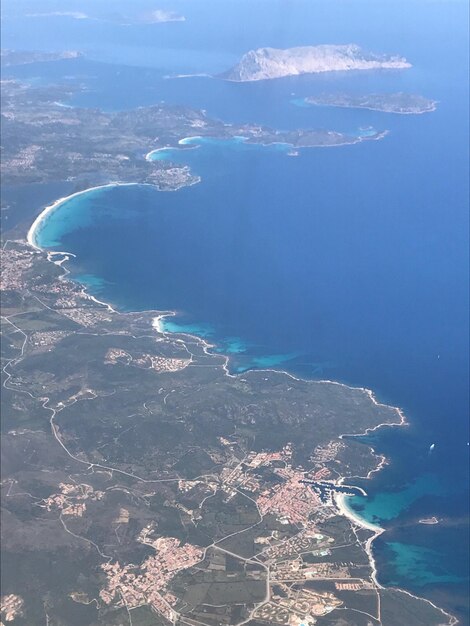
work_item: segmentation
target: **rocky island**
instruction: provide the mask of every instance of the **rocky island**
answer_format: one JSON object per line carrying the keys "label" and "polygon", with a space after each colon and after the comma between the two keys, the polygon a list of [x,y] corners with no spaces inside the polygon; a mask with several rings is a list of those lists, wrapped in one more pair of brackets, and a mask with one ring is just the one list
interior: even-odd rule
{"label": "rocky island", "polygon": [[410,63],[403,57],[395,55],[381,55],[363,51],[358,45],[351,44],[347,45],[324,45],[297,47],[286,49],[264,48],[249,51],[243,56],[238,64],[220,76],[226,80],[241,82],[264,80],[296,75],[340,71],[368,70],[381,69],[402,69],[411,67]]}
{"label": "rocky island", "polygon": [[360,95],[330,94],[322,94],[318,96],[308,97],[304,99],[305,103],[310,105],[329,106],[348,108],[359,108],[379,111],[388,113],[405,114],[419,114],[436,110],[437,102],[419,95],[398,92],[396,93]]}

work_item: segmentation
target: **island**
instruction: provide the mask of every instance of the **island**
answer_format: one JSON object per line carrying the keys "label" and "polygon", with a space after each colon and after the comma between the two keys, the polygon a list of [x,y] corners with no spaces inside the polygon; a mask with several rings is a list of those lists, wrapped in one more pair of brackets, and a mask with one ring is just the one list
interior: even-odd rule
{"label": "island", "polygon": [[230,81],[243,82],[265,80],[304,74],[312,74],[337,71],[346,71],[388,69],[402,69],[411,67],[410,63],[403,57],[394,55],[380,55],[363,51],[358,45],[351,44],[347,45],[324,45],[297,47],[287,49],[261,48],[247,52],[237,64],[219,77]]}
{"label": "island", "polygon": [[430,525],[434,525],[439,523],[439,520],[434,516],[433,516],[429,518],[424,518],[419,520],[420,525],[421,524]]}
{"label": "island", "polygon": [[302,101],[309,105],[367,109],[389,113],[402,114],[420,114],[435,111],[437,107],[437,101],[426,98],[420,95],[398,92],[396,93],[360,95],[330,94],[323,94],[316,96],[307,97]]}

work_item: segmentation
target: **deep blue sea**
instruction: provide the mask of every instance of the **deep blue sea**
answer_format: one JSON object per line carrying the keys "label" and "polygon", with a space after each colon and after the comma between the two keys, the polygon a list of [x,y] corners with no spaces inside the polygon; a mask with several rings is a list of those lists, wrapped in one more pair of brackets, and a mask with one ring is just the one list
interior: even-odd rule
{"label": "deep blue sea", "polygon": [[[201,2],[199,1],[171,3],[188,18],[184,23],[123,26],[104,20],[49,19],[8,17],[12,25],[4,47],[51,49],[50,24],[57,23],[53,46],[86,49],[87,59],[24,66],[5,72],[35,82],[66,79],[87,85],[88,90],[77,94],[71,104],[116,110],[162,102],[199,107],[227,122],[253,122],[280,128],[312,127],[358,133],[365,127],[391,131],[383,140],[336,148],[300,150],[299,156],[289,156],[286,146],[249,146],[240,141],[194,140],[179,148],[156,153],[154,157],[187,164],[202,177],[202,183],[169,194],[144,185],[102,189],[71,199],[51,217],[38,237],[42,245],[77,254],[69,269],[96,294],[125,309],[176,310],[166,329],[208,336],[218,350],[230,355],[234,372],[256,367],[279,367],[308,378],[328,378],[371,388],[381,400],[402,407],[412,425],[406,429],[385,429],[366,440],[391,463],[371,481],[362,484],[369,496],[350,498],[359,514],[387,528],[374,547],[381,583],[401,586],[453,609],[468,624],[468,469],[469,465],[468,396],[468,8],[464,2],[285,2]],[[414,65],[407,71],[290,78],[266,83],[236,84],[201,77],[168,78],[177,74],[221,71],[232,64],[246,50],[264,45],[279,46],[356,42],[370,50],[404,54]],[[435,113],[403,116],[362,110],[299,106],[298,100],[310,94],[335,91],[361,93],[409,91],[440,101]],[[434,515],[441,521],[435,526],[419,524],[417,520]]]}

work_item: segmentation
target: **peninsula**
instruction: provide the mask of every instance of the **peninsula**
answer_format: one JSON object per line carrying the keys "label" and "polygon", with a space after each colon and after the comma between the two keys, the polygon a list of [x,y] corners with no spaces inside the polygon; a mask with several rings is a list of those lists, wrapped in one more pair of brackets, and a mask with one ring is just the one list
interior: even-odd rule
{"label": "peninsula", "polygon": [[350,44],[348,45],[324,45],[297,47],[287,49],[263,48],[247,52],[241,59],[239,63],[226,72],[219,76],[224,79],[239,82],[265,80],[304,74],[312,74],[336,71],[345,71],[387,69],[404,69],[412,66],[404,57],[393,55],[381,55],[363,51],[358,45]]}
{"label": "peninsula", "polygon": [[346,133],[328,129],[274,129],[254,124],[234,125],[208,117],[204,112],[181,106],[169,106],[162,103],[126,111],[110,112],[64,105],[80,87],[76,85],[33,86],[16,80],[2,80],[1,87],[3,108],[2,127],[4,142],[1,167],[4,184],[42,183],[55,180],[86,181],[86,186],[98,185],[111,181],[132,182],[152,184],[162,190],[171,191],[200,182],[200,178],[187,167],[164,161],[152,161],[145,158],[148,153],[166,147],[178,147],[180,138],[198,136],[225,139],[243,135],[246,142],[266,145],[284,143],[296,148],[339,146],[383,138],[387,132]]}
{"label": "peninsula", "polygon": [[46,62],[62,60],[71,60],[80,58],[82,56],[80,52],[75,50],[56,52],[32,51],[12,50],[4,49],[0,51],[0,61],[2,66],[7,67],[19,65],[25,65],[33,63]]}
{"label": "peninsula", "polygon": [[420,114],[435,111],[437,107],[437,101],[426,98],[420,95],[399,92],[395,93],[360,95],[336,94],[323,94],[305,98],[303,102],[309,105],[367,109],[389,113],[402,114]]}

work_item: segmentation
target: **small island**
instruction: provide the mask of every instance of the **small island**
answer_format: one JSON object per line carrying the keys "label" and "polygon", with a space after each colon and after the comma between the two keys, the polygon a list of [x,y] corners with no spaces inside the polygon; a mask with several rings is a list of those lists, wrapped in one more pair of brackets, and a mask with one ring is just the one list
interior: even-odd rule
{"label": "small island", "polygon": [[439,523],[439,520],[434,516],[433,516],[429,518],[424,518],[419,520],[419,523],[422,524],[430,525],[434,525]]}
{"label": "small island", "polygon": [[249,51],[241,59],[239,63],[226,72],[220,75],[222,79],[238,82],[254,81],[272,79],[289,76],[337,71],[371,70],[380,69],[402,69],[411,67],[410,63],[403,57],[394,55],[380,55],[364,51],[358,45],[351,44],[347,45],[324,45],[297,47],[286,49],[264,48]]}
{"label": "small island", "polygon": [[396,93],[360,95],[330,94],[323,94],[305,98],[303,102],[309,105],[341,107],[346,108],[358,108],[398,114],[420,114],[435,111],[437,107],[437,101],[426,98],[420,95],[398,92]]}

